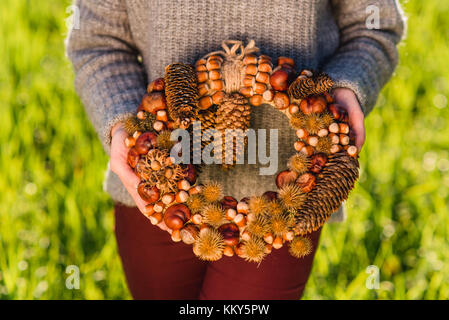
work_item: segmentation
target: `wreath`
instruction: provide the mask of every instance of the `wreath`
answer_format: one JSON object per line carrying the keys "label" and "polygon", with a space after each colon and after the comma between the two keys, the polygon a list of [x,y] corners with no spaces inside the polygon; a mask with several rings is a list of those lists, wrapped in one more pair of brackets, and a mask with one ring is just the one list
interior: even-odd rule
{"label": "wreath", "polygon": [[[170,231],[172,240],[193,245],[193,253],[202,260],[215,261],[225,256],[237,255],[249,261],[258,263],[274,249],[279,249],[285,244],[289,244],[289,251],[294,257],[301,258],[312,252],[312,244],[307,235],[319,229],[347,198],[358,177],[358,155],[348,124],[348,116],[344,109],[335,103],[330,92],[334,83],[327,74],[306,70],[296,73],[293,59],[280,56],[274,69],[271,57],[260,54],[253,40],[245,47],[242,42],[229,40],[222,43],[223,50],[210,53],[193,64],[175,63],[165,67],[165,76],[150,83],[136,113],[125,121],[125,127],[129,135],[125,142],[129,148],[128,163],[141,180],[137,192],[148,203],[143,214],[155,225],[164,221]],[[248,130],[251,110],[264,103],[268,104],[285,114],[298,139],[294,144],[294,152],[286,165],[286,169],[276,175],[277,191],[268,191],[261,195],[248,197],[238,200],[223,194],[223,189],[219,182],[196,183],[202,165],[179,163],[171,154],[178,141],[171,139],[174,129],[183,128],[192,133],[192,122],[201,121],[202,130],[215,129],[224,135],[225,129],[239,129],[243,135]],[[231,157],[233,162],[223,161],[222,167],[230,170],[243,146],[236,146],[231,150],[224,151],[224,141],[217,142],[199,142],[201,150],[215,144],[214,156]]]}

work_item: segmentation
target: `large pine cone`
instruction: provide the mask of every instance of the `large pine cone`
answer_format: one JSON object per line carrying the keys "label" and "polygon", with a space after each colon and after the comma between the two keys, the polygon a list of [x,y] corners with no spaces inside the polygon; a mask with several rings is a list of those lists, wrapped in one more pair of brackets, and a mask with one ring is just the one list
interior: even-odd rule
{"label": "large pine cone", "polygon": [[[222,131],[222,146],[216,146],[215,150],[222,153],[222,164],[223,168],[230,168],[236,163],[237,155],[244,157],[244,151],[246,144],[246,131],[248,130],[250,123],[250,106],[248,103],[247,99],[238,93],[233,93],[231,94],[226,94],[218,108],[216,114],[216,129]],[[232,137],[236,141],[232,143],[233,147],[231,151],[225,149],[226,144],[225,129],[234,129]],[[232,159],[232,164],[226,163],[226,155],[224,151],[228,153],[227,159]]]}
{"label": "large pine cone", "polygon": [[166,67],[164,81],[165,79],[165,91],[169,116],[173,120],[180,126],[186,129],[196,117],[197,113],[198,95],[197,81],[195,69],[192,65],[180,63],[175,63]]}
{"label": "large pine cone", "polygon": [[321,227],[331,215],[334,212],[340,207],[341,203],[347,199],[350,191],[352,190],[359,175],[359,165],[358,160],[350,156],[345,151],[330,156],[326,166],[318,176],[316,186],[309,194],[304,204],[295,216],[296,222],[294,229],[295,233],[302,235],[315,231]]}

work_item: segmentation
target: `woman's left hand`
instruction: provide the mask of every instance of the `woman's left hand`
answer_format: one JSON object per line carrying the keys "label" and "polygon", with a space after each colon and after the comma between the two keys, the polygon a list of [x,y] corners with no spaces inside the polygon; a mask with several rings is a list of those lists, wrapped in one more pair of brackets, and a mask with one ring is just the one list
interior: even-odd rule
{"label": "woman's left hand", "polygon": [[352,90],[345,88],[337,88],[333,90],[333,95],[335,102],[345,109],[347,111],[349,119],[349,125],[355,136],[355,143],[360,153],[360,151],[365,141],[365,136],[364,115],[360,105],[356,96]]}

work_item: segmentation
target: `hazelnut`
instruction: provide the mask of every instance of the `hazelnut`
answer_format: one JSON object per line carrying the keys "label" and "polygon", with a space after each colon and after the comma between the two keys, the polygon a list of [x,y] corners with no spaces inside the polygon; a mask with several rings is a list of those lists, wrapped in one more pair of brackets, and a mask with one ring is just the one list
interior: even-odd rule
{"label": "hazelnut", "polygon": [[226,246],[223,251],[223,253],[225,256],[232,257],[234,255],[234,251],[232,247],[228,246]]}
{"label": "hazelnut", "polygon": [[188,191],[191,187],[190,183],[186,180],[180,180],[179,182],[178,180],[177,186],[179,190],[181,190]]}
{"label": "hazelnut", "polygon": [[225,216],[227,220],[232,221],[233,221],[233,220],[237,214],[236,210],[231,208],[230,208],[226,210],[226,214]]}
{"label": "hazelnut", "polygon": [[172,241],[176,242],[180,242],[182,240],[180,232],[180,230],[173,230],[171,234],[171,237]]}
{"label": "hazelnut", "polygon": [[263,96],[263,100],[268,101],[269,101],[269,102],[273,100],[275,92],[273,91],[275,90],[270,89],[268,90],[267,90],[263,93],[262,98]]}
{"label": "hazelnut", "polygon": [[246,219],[244,215],[240,213],[236,215],[233,221],[238,225],[236,226],[243,227],[246,225]]}
{"label": "hazelnut", "polygon": [[268,233],[264,235],[264,241],[269,244],[272,244],[274,239],[273,235],[272,233]]}
{"label": "hazelnut", "polygon": [[162,213],[159,213],[157,212],[155,213],[149,217],[150,222],[154,225],[155,225],[159,224],[162,220]]}
{"label": "hazelnut", "polygon": [[283,245],[283,239],[279,237],[276,237],[273,241],[272,247],[275,249],[280,249]]}

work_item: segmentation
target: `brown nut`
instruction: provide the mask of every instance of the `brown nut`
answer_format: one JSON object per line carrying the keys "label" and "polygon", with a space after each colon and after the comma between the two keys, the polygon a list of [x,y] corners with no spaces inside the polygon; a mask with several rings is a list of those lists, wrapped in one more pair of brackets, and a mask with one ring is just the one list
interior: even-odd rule
{"label": "brown nut", "polygon": [[289,84],[289,78],[290,74],[288,70],[284,69],[280,69],[272,73],[270,80],[270,84],[274,90],[279,91],[284,91],[288,90]]}
{"label": "brown nut", "polygon": [[147,154],[149,150],[157,146],[157,136],[155,133],[151,132],[146,132],[142,134],[141,134],[136,141],[135,147],[137,152],[142,155]]}
{"label": "brown nut", "polygon": [[138,186],[137,191],[141,198],[145,201],[151,203],[155,203],[159,200],[160,194],[159,189],[156,187],[144,182],[141,182]]}
{"label": "brown nut", "polygon": [[191,223],[189,223],[185,225],[180,231],[181,240],[185,243],[188,244],[193,244],[196,240],[198,238],[199,232],[199,228],[195,225]]}
{"label": "brown nut", "polygon": [[310,96],[312,97],[308,97],[308,101],[312,110],[312,112],[317,113],[322,113],[326,108],[327,104],[325,98],[321,96]]}
{"label": "brown nut", "polygon": [[238,202],[234,197],[230,196],[225,196],[221,201],[222,206],[226,209],[236,209],[237,207]]}
{"label": "brown nut", "polygon": [[143,98],[141,103],[142,109],[152,114],[156,114],[158,112],[157,111],[166,109],[167,106],[165,96],[163,92],[156,92],[154,91],[149,94],[145,94]]}
{"label": "brown nut", "polygon": [[295,64],[293,59],[288,57],[283,56],[279,56],[277,62],[279,66],[286,65],[288,65],[293,68],[294,68]]}
{"label": "brown nut", "polygon": [[239,228],[236,224],[232,223],[222,224],[218,229],[218,231],[222,236],[226,245],[230,246],[234,246],[238,244],[240,239],[240,232]]}
{"label": "brown nut", "polygon": [[270,201],[276,200],[278,197],[278,193],[274,191],[267,191],[261,196],[264,197]]}
{"label": "brown nut", "polygon": [[303,113],[307,115],[311,114],[313,111],[312,106],[310,104],[308,99],[302,99],[300,103],[299,108],[301,111]]}
{"label": "brown nut", "polygon": [[327,156],[323,153],[320,153],[313,155],[310,160],[310,165],[309,170],[314,173],[317,174],[321,172],[325,165],[327,161]]}
{"label": "brown nut", "polygon": [[140,155],[138,151],[137,151],[135,147],[132,147],[128,152],[127,158],[128,162],[128,163],[132,168],[136,168],[137,165],[140,159]]}
{"label": "brown nut", "polygon": [[314,175],[310,173],[306,173],[302,175],[296,180],[296,184],[300,187],[302,192],[307,193],[311,191],[312,191],[316,184],[316,179]]}
{"label": "brown nut", "polygon": [[192,164],[188,164],[186,167],[186,172],[184,178],[186,180],[192,185],[195,184],[197,177],[195,166]]}
{"label": "brown nut", "polygon": [[276,178],[276,185],[279,189],[288,184],[294,183],[297,178],[298,178],[298,174],[297,173],[293,171],[286,170],[279,173]]}
{"label": "brown nut", "polygon": [[154,91],[164,91],[165,85],[164,79],[163,78],[159,78],[151,82],[147,87],[147,92],[150,93]]}
{"label": "brown nut", "polygon": [[274,97],[273,100],[274,104],[276,108],[281,110],[287,108],[289,105],[289,99],[288,95],[282,92],[276,92]]}
{"label": "brown nut", "polygon": [[256,107],[261,105],[263,101],[262,96],[258,94],[251,96],[249,100],[249,101],[251,105]]}
{"label": "brown nut", "polygon": [[164,221],[168,228],[172,229],[173,230],[178,230],[182,228],[186,222],[190,219],[191,215],[191,212],[189,208],[183,204],[176,204],[167,208],[164,215]]}

